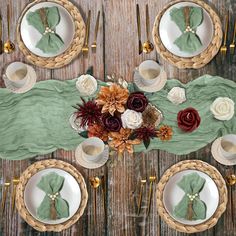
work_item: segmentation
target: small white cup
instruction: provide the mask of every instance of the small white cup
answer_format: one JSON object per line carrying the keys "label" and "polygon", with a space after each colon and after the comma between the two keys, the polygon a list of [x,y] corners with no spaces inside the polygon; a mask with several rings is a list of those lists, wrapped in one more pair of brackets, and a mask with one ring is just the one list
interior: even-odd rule
{"label": "small white cup", "polygon": [[6,69],[5,73],[4,80],[6,80],[15,87],[17,88],[21,88],[24,86],[28,79],[30,75],[29,74],[28,66],[25,64],[21,62],[14,62],[10,64],[9,64]]}
{"label": "small white cup", "polygon": [[141,77],[141,79],[144,85],[148,85],[146,86],[152,85],[158,81],[156,80],[161,80],[161,78],[160,76],[162,68],[161,67],[158,63],[152,60],[145,60],[147,61],[143,61],[139,66],[138,70]]}
{"label": "small white cup", "polygon": [[221,139],[220,147],[220,151],[224,157],[225,158],[231,160],[236,158],[236,135],[232,134],[230,134],[223,136]]}
{"label": "small white cup", "polygon": [[82,142],[81,147],[83,158],[88,161],[91,162],[97,161],[100,158],[104,151],[105,147],[105,146],[104,142],[100,139],[96,137],[91,137]]}

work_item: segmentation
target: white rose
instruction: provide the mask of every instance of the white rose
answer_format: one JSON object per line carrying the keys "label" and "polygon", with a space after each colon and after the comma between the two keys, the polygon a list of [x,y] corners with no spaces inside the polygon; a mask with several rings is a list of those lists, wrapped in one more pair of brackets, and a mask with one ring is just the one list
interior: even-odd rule
{"label": "white rose", "polygon": [[185,90],[184,88],[177,87],[173,87],[169,92],[167,96],[168,100],[172,102],[173,104],[177,105],[182,103],[186,101]]}
{"label": "white rose", "polygon": [[219,120],[230,120],[234,115],[234,108],[235,104],[234,101],[227,97],[218,97],[212,104],[210,107],[210,109],[215,118]]}
{"label": "white rose", "polygon": [[96,92],[97,88],[97,82],[95,78],[93,76],[86,74],[87,75],[82,75],[78,78],[76,83],[76,87],[82,96],[90,96]]}
{"label": "white rose", "polygon": [[142,113],[127,109],[121,116],[122,124],[123,128],[135,129],[141,127],[143,121],[142,117]]}

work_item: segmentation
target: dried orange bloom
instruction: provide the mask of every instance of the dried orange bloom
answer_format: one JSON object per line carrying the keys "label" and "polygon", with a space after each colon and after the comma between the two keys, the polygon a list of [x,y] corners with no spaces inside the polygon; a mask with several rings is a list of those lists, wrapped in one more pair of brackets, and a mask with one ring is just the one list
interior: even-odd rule
{"label": "dried orange bloom", "polygon": [[103,126],[102,126],[98,124],[91,124],[93,125],[89,125],[88,130],[88,137],[97,137],[101,139],[105,142],[109,141],[108,140],[108,133]]}
{"label": "dried orange bloom", "polygon": [[129,138],[132,131],[131,129],[127,129],[121,128],[122,129],[118,132],[111,132],[108,134],[111,139],[113,139],[109,142],[109,146],[120,153],[121,155],[126,149],[129,153],[133,153],[133,145],[139,144],[142,142],[138,139],[130,140]]}
{"label": "dried orange bloom", "polygon": [[163,125],[158,129],[157,133],[157,137],[161,139],[159,140],[166,141],[171,140],[172,136],[173,136],[173,132],[172,127],[171,127],[167,125]]}
{"label": "dried orange bloom", "polygon": [[129,92],[128,89],[122,87],[116,84],[112,84],[111,86],[107,87],[101,87],[101,88],[98,94],[96,101],[97,104],[102,106],[102,113],[106,113],[108,112],[113,116],[115,111],[122,113],[125,111],[125,105],[129,96]]}

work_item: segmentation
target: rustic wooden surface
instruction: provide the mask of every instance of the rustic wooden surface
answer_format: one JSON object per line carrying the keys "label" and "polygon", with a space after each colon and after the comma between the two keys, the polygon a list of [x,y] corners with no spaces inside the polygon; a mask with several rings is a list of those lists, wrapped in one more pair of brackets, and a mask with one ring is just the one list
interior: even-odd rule
{"label": "rustic wooden surface", "polygon": [[[9,195],[5,213],[1,220],[0,235],[9,236],[45,235],[82,236],[102,235],[131,236],[135,235],[152,236],[184,235],[169,228],[160,218],[157,213],[154,194],[150,216],[146,218],[144,213],[147,205],[146,197],[148,192],[148,186],[145,190],[143,212],[139,217],[135,214],[137,207],[137,198],[139,190],[139,181],[141,177],[148,177],[153,169],[159,178],[167,168],[179,161],[186,159],[198,159],[206,161],[217,167],[224,177],[227,173],[233,173],[236,168],[223,166],[214,161],[210,152],[210,144],[208,146],[190,155],[176,156],[163,151],[152,151],[147,154],[137,154],[133,156],[125,155],[122,159],[112,155],[109,162],[106,166],[96,170],[87,170],[77,165],[74,159],[74,152],[70,151],[59,150],[51,154],[36,159],[51,158],[56,158],[72,163],[81,171],[88,185],[89,198],[88,205],[83,216],[78,223],[71,228],[61,233],[39,233],[25,223],[16,212],[12,218],[9,210],[11,205]],[[136,3],[140,4],[142,28],[142,40],[145,40],[145,4],[149,3],[151,24],[153,24],[156,15],[169,0],[74,0],[73,2],[77,5],[85,19],[88,10],[92,9],[92,16],[90,42],[91,44],[93,39],[96,16],[98,9],[103,12],[99,31],[97,53],[92,55],[91,51],[86,59],[81,55],[69,65],[61,69],[51,70],[36,68],[39,80],[57,79],[61,80],[72,79],[85,72],[89,66],[94,66],[94,75],[102,81],[107,74],[117,73],[132,82],[132,71],[140,62],[146,59],[155,59],[165,66],[169,78],[177,78],[184,82],[190,81],[204,74],[219,75],[233,81],[236,75],[236,58],[227,58],[224,62],[219,54],[211,63],[199,70],[179,70],[165,62],[157,55],[155,51],[148,55],[138,56],[135,8]],[[107,177],[107,190],[108,221],[105,225],[100,189],[98,195],[98,224],[93,224],[92,191],[88,183],[88,177],[103,174]],[[232,214],[236,209],[236,194],[235,187],[231,188],[233,199],[229,203],[225,213],[214,228],[195,235],[210,236],[236,235],[236,220]],[[21,174],[24,169],[36,160],[35,159],[23,161],[11,161],[1,160],[0,166],[1,183]],[[232,25],[236,10],[236,0],[208,0],[207,2],[215,8],[223,21],[225,13],[229,10],[231,18],[230,32],[232,36]],[[14,34],[16,23],[21,12],[30,0],[12,0],[14,10],[11,24],[12,36],[15,40]],[[0,66],[1,72],[8,63],[17,60],[26,61],[18,49],[12,55],[0,55]],[[7,38],[6,17],[7,0],[0,0],[0,8],[4,23],[4,32],[3,41]],[[0,79],[0,85],[4,87],[2,79]]]}

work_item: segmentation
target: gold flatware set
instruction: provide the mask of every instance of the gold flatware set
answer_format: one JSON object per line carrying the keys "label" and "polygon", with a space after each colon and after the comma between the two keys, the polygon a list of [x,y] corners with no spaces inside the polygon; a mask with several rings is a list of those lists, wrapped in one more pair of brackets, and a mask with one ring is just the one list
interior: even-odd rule
{"label": "gold flatware set", "polygon": [[98,176],[92,177],[89,178],[89,180],[90,184],[93,189],[93,200],[94,220],[94,224],[98,223],[97,222],[97,190],[101,185],[102,187],[103,203],[104,213],[105,223],[107,220],[106,201],[106,182],[104,174],[103,176],[99,177]]}
{"label": "gold flatware set", "polygon": [[150,26],[149,11],[148,4],[146,4],[146,40],[142,45],[141,36],[141,22],[140,13],[139,4],[136,4],[136,19],[137,23],[138,41],[138,48],[139,56],[143,52],[147,54],[148,54],[154,50],[154,47],[150,40]]}
{"label": "gold flatware set", "polygon": [[[148,200],[148,204],[146,212],[146,216],[148,217],[150,212],[152,200],[153,194],[153,190],[154,184],[156,181],[156,175],[152,174],[151,176],[150,174],[148,181],[149,179],[149,187]],[[137,215],[140,215],[142,203],[144,188],[145,190],[145,186],[148,182],[147,179],[143,178],[140,181],[140,190],[138,200],[138,204]]]}
{"label": "gold flatware set", "polygon": [[[15,209],[15,204],[16,190],[17,186],[19,183],[19,178],[16,177],[11,180],[13,181],[8,180],[4,182],[2,189],[3,189],[2,192],[1,210],[1,215],[2,217],[5,211],[6,205],[6,201],[8,196],[10,192],[11,189],[12,191],[11,200],[11,213],[13,216]],[[12,189],[11,188],[12,185]]]}
{"label": "gold flatware set", "polygon": [[223,57],[226,57],[228,50],[230,54],[230,55],[234,55],[235,51],[235,45],[236,29],[236,20],[234,20],[234,25],[232,39],[231,39],[229,47],[228,48],[227,43],[229,36],[229,25],[230,21],[229,16],[229,12],[228,12],[225,17],[225,23],[224,30],[223,43],[220,49],[220,52]]}
{"label": "gold flatware set", "polygon": [[[82,52],[85,57],[88,54],[89,50],[89,40],[90,32],[91,16],[91,10],[89,10],[88,13],[87,21],[86,23],[86,27],[85,42],[83,47],[82,48]],[[100,17],[100,11],[98,11],[96,22],[95,29],[94,40],[92,44],[91,43],[92,52],[96,53],[97,43],[97,38],[99,29]]]}

